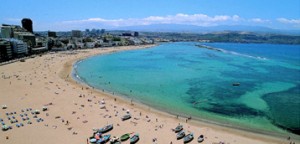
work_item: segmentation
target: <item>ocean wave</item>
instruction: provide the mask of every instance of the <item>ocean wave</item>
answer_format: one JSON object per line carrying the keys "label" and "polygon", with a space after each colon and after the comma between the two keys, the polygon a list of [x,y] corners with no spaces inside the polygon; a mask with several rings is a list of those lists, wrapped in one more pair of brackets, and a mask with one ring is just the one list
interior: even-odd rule
{"label": "ocean wave", "polygon": [[240,56],[245,57],[256,59],[263,60],[268,60],[267,58],[258,56],[254,56],[240,53],[234,51],[224,50],[226,49],[217,48],[205,45],[195,45],[200,48],[205,48],[207,49],[216,51],[224,53],[229,54]]}

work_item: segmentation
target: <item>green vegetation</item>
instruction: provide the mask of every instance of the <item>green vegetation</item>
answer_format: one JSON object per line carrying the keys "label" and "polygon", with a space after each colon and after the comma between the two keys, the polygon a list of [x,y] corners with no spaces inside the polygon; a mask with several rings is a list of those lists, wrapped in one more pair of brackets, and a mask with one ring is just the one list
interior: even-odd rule
{"label": "green vegetation", "polygon": [[140,34],[149,38],[157,38],[166,39],[172,41],[195,41],[208,40],[211,42],[223,42],[244,43],[263,43],[282,44],[300,44],[300,36],[287,35],[273,34],[265,34],[245,32],[230,32],[210,33],[205,34],[189,33],[173,33],[144,32],[144,33]]}

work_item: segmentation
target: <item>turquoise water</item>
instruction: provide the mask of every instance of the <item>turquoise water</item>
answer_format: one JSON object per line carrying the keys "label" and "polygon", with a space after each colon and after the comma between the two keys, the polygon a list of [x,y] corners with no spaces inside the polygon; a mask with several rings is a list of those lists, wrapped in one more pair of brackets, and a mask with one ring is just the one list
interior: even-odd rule
{"label": "turquoise water", "polygon": [[[127,51],[88,58],[76,64],[75,71],[82,81],[100,90],[104,89],[127,98],[137,101],[158,109],[175,114],[213,121],[232,126],[268,132],[285,133],[291,132],[299,134],[300,128],[300,45],[247,44],[221,43],[203,43],[183,42],[181,43],[167,43],[148,49]],[[197,44],[205,45],[219,49],[219,51],[202,48],[195,46]],[[240,86],[233,86],[232,83],[240,83]]]}

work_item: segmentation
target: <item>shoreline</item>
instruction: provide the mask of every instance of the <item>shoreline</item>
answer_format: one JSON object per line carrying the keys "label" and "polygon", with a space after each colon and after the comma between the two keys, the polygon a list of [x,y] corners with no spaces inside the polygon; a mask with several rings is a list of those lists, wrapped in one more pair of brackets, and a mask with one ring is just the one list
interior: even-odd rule
{"label": "shoreline", "polygon": [[[214,127],[218,129],[223,129],[224,131],[233,132],[236,134],[239,134],[239,132],[245,132],[249,134],[254,138],[256,137],[260,137],[264,139],[266,137],[273,139],[276,141],[288,137],[287,133],[286,135],[282,133],[270,133],[267,131],[259,131],[259,129],[254,129],[226,124],[214,121],[211,121],[207,119],[197,118],[189,119],[189,115],[183,115],[179,113],[175,113],[155,108],[142,102],[136,101],[120,94],[117,94],[112,91],[108,91],[103,89],[105,91],[101,91],[100,89],[95,88],[95,89],[79,77],[75,77],[78,76],[74,70],[74,65],[83,60],[90,57],[97,56],[95,55],[84,58],[74,61],[73,62],[72,66],[73,66],[69,72],[71,73],[72,77],[70,80],[80,85],[88,87],[94,91],[108,96],[114,98],[122,99],[122,102],[124,102],[128,104],[133,104],[139,108],[153,112],[161,115],[164,116],[177,119],[182,122],[185,122],[186,119],[188,119],[188,122],[196,126],[206,125],[212,127]],[[101,54],[101,55],[105,55],[117,52],[121,52],[120,51],[116,51],[114,52]],[[150,48],[156,46],[155,44],[154,46],[148,47]],[[133,49],[131,50],[135,50],[137,49]]]}
{"label": "shoreline", "polygon": [[[0,143],[23,143],[27,144],[32,143],[86,143],[87,138],[92,134],[92,128],[98,128],[110,123],[114,123],[114,129],[109,133],[113,136],[119,136],[125,133],[132,132],[139,132],[141,138],[139,143],[151,143],[154,138],[157,138],[157,143],[182,143],[182,140],[176,140],[176,135],[170,130],[180,123],[184,125],[186,132],[194,132],[196,138],[190,143],[196,143],[196,139],[200,134],[204,134],[206,140],[202,143],[217,143],[221,142],[232,143],[242,143],[247,144],[254,143],[258,144],[285,143],[289,143],[286,139],[267,136],[219,126],[212,124],[199,123],[193,120],[186,123],[184,118],[177,119],[173,115],[141,105],[136,102],[132,105],[125,99],[105,93],[100,92],[92,88],[77,82],[70,77],[74,62],[96,55],[109,53],[126,50],[141,49],[147,47],[155,46],[156,45],[115,47],[100,49],[89,49],[56,53],[52,54],[49,53],[39,57],[31,58],[23,62],[16,62],[11,64],[0,66],[1,76],[0,80],[1,86],[0,105],[7,105],[8,109],[0,109],[0,118],[3,118],[6,123],[8,123],[5,113],[15,111],[17,111],[16,118],[20,120],[21,116],[18,116],[24,108],[40,109],[44,106],[48,107],[48,111],[42,112],[37,116],[45,121],[37,123],[33,117],[33,124],[29,125],[22,121],[25,125],[19,129],[12,123],[12,129],[4,132],[0,131]],[[124,121],[119,120],[121,115],[126,113],[125,109],[130,110],[133,116],[130,120]],[[105,100],[106,109],[100,109],[98,104],[101,100]],[[22,133],[22,135],[17,134]]]}

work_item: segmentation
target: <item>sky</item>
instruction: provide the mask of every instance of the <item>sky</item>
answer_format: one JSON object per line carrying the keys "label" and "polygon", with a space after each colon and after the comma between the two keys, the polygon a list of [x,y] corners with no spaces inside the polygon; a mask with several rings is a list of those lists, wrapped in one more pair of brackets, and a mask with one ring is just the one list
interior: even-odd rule
{"label": "sky", "polygon": [[294,30],[300,30],[300,0],[2,0],[0,7],[0,24],[12,24],[21,25],[22,18],[32,18],[34,31],[45,31],[49,30],[58,31],[77,29],[81,30],[94,28],[99,29],[105,28],[106,29],[140,25],[163,24],[178,24],[187,25],[206,26],[238,25],[249,26],[261,26],[275,29]]}

